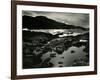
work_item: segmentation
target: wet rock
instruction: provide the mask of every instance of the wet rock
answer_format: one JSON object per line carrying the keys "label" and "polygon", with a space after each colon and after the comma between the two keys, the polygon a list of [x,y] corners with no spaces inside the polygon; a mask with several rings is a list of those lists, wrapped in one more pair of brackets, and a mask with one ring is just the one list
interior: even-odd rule
{"label": "wet rock", "polygon": [[71,50],[71,53],[75,53],[75,51],[73,50]]}

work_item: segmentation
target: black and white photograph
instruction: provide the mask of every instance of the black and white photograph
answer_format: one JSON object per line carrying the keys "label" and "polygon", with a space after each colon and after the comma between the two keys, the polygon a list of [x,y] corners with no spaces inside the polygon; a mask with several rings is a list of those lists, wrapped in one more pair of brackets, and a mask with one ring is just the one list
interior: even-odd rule
{"label": "black and white photograph", "polygon": [[11,57],[12,65],[11,63],[12,70],[11,68],[12,74],[12,79],[21,79],[38,78],[55,77],[66,76],[85,75],[96,74],[97,72],[97,33],[97,15],[97,7],[94,5],[89,5],[67,4],[38,2],[22,1],[14,1],[16,2],[12,2],[12,18],[11,24],[12,22],[11,31],[11,48],[12,46],[11,52],[12,56]]}
{"label": "black and white photograph", "polygon": [[33,11],[23,10],[22,13],[22,58],[23,69],[38,68],[45,68],[64,67],[70,67],[85,66],[89,66],[89,27],[90,29],[89,20],[89,14],[85,13],[80,13],[62,12],[55,12],[37,11]]}

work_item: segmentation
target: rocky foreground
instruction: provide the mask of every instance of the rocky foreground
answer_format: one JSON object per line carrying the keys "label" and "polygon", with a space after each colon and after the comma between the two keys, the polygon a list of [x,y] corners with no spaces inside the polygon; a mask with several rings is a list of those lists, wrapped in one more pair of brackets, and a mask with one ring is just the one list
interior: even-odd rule
{"label": "rocky foreground", "polygon": [[[30,32],[24,31],[23,34],[24,35],[28,34],[28,38],[27,36],[23,38],[23,68],[39,68],[56,67],[60,67],[77,66],[85,66],[89,65],[89,33],[86,33],[75,36],[69,36],[59,37],[59,35],[53,35],[41,32]],[[29,36],[30,34],[30,38]]]}

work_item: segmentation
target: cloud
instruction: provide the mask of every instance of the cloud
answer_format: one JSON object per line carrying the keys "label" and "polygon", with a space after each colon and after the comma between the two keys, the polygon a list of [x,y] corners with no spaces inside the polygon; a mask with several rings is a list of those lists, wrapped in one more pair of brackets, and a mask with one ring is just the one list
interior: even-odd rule
{"label": "cloud", "polygon": [[59,22],[61,22],[72,25],[81,26],[86,28],[89,27],[89,14],[77,13],[71,13],[57,12],[47,12],[33,11],[23,11],[22,13],[23,15],[34,16],[32,17],[39,16],[45,16],[51,19],[55,20]]}

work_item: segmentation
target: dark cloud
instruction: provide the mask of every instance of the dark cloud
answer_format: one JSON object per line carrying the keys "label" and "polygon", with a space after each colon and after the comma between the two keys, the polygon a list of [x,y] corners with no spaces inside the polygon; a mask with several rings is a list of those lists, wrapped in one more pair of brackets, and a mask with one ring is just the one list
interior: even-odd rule
{"label": "dark cloud", "polygon": [[55,20],[59,22],[61,22],[72,25],[81,26],[87,28],[89,27],[89,14],[79,13],[71,13],[57,12],[46,12],[40,11],[42,12],[38,11],[22,11],[23,16],[24,15],[33,16],[33,17],[38,16],[45,16],[51,19]]}

